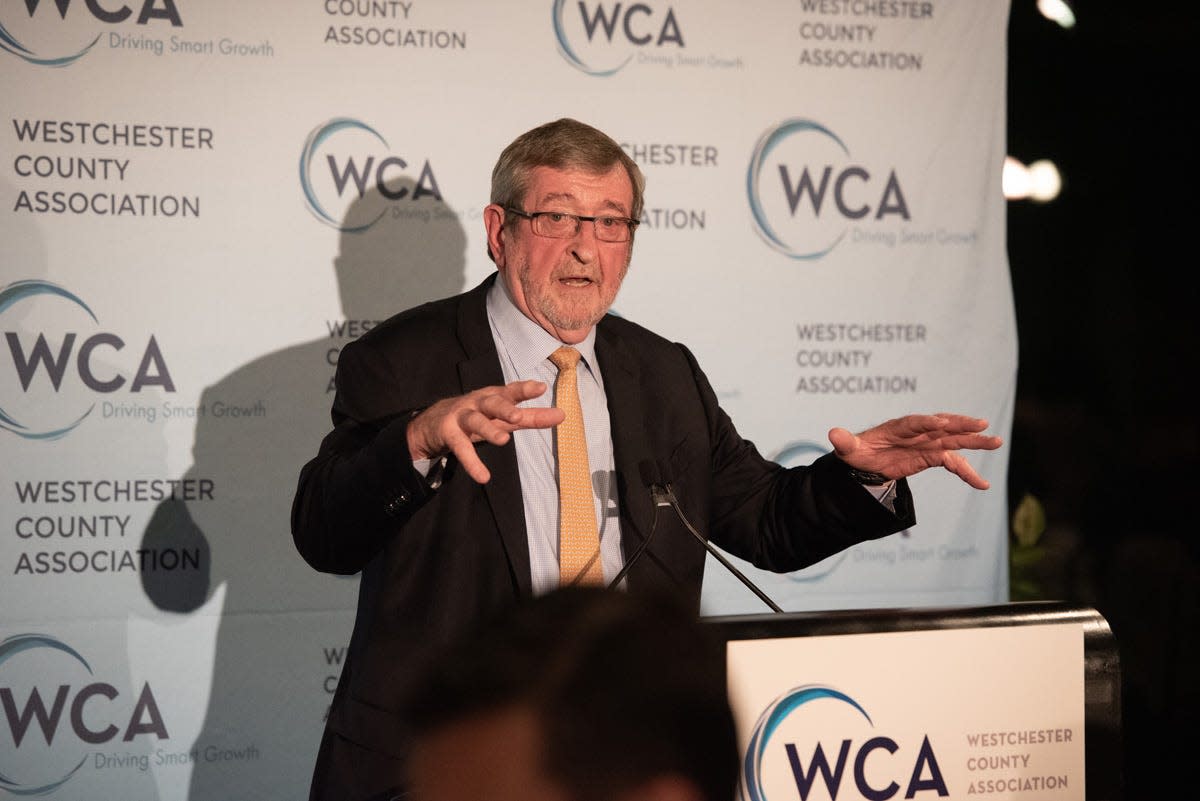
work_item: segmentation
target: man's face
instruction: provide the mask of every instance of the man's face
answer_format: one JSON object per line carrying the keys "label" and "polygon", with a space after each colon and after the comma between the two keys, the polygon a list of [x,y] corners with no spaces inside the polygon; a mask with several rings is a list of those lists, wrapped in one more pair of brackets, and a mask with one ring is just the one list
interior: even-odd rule
{"label": "man's face", "polygon": [[[489,241],[508,292],[520,311],[558,339],[571,345],[581,341],[612,305],[629,265],[632,242],[614,243],[597,240],[591,223],[583,222],[575,237],[559,239],[534,235],[529,220],[521,218],[511,228],[502,225],[506,212],[492,204],[485,212]],[[558,211],[583,216],[630,216],[633,194],[630,178],[619,164],[600,174],[577,169],[534,168],[521,211]]]}

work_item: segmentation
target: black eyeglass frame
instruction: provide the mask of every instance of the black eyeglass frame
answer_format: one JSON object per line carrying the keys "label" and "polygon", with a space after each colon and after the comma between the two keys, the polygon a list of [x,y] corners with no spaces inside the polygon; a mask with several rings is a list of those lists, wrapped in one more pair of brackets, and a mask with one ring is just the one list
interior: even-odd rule
{"label": "black eyeglass frame", "polygon": [[[548,238],[569,238],[578,234],[583,222],[591,222],[597,240],[617,244],[628,242],[632,240],[637,226],[641,224],[639,220],[616,215],[609,215],[587,216],[558,211],[541,211],[527,212],[511,207],[503,207],[505,211],[530,220],[531,228],[536,235]],[[555,215],[576,220],[574,232],[568,236],[558,237],[542,233],[537,230],[536,219],[548,215]],[[604,239],[599,233],[601,229],[595,223],[602,219],[619,221],[625,224],[628,235],[628,239],[614,240]]]}

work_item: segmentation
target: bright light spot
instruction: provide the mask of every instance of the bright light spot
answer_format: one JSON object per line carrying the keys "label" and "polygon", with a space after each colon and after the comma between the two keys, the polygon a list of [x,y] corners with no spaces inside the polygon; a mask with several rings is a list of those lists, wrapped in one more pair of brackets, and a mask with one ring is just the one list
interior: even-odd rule
{"label": "bright light spot", "polygon": [[1006,156],[1002,172],[1002,188],[1004,196],[1009,200],[1022,199],[1029,197],[1031,182],[1027,167],[1019,161],[1011,156]]}
{"label": "bright light spot", "polygon": [[1048,160],[1039,160],[1027,166],[1009,155],[1005,160],[1002,173],[1002,190],[1006,198],[1010,200],[1028,199],[1037,202],[1047,202],[1056,198],[1060,193],[1062,186],[1061,176],[1055,164]]}
{"label": "bright light spot", "polygon": [[1072,28],[1075,24],[1075,16],[1069,5],[1063,0],[1037,0],[1037,7],[1044,16],[1064,28]]}
{"label": "bright light spot", "polygon": [[1038,160],[1029,165],[1028,173],[1031,180],[1030,197],[1034,201],[1045,202],[1052,200],[1058,196],[1062,187],[1061,175],[1055,164],[1048,160]]}

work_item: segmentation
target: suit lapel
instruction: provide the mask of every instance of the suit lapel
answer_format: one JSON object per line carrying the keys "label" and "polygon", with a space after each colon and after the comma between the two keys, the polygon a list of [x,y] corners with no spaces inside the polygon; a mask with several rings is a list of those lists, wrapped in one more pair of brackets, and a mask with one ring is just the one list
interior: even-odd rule
{"label": "suit lapel", "polygon": [[[481,442],[476,451],[493,476],[483,489],[492,510],[509,562],[512,573],[521,595],[532,595],[531,566],[515,446],[511,440],[503,447]],[[487,292],[496,278],[494,274],[478,287],[465,295],[459,309],[458,334],[467,358],[457,366],[464,394],[487,386],[503,385],[504,381],[499,359],[487,320],[486,303]]]}
{"label": "suit lapel", "polygon": [[[639,363],[623,342],[602,324],[597,328],[596,354],[603,377],[610,416],[620,511],[622,550],[627,559],[650,533],[654,507],[649,492],[641,478],[640,463],[653,459],[644,425],[645,416],[640,406],[643,397]],[[633,584],[638,571],[634,570],[628,577]]]}

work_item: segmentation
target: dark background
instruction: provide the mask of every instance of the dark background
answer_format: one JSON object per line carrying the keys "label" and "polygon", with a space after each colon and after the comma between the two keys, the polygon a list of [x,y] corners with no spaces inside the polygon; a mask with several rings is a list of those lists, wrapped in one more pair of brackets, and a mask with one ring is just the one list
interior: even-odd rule
{"label": "dark background", "polygon": [[1020,342],[1016,414],[1010,445],[1010,505],[1014,508],[1028,492],[1042,504],[1047,525],[1035,547],[1013,547],[1013,600],[1055,599],[1093,606],[1107,619],[1118,642],[1123,678],[1124,787],[1126,800],[1196,797],[1190,743],[1200,707],[1200,613],[1195,506],[1200,435],[1195,408],[1197,325],[1196,263],[1190,238],[1197,232],[1195,88],[1192,79],[1198,15],[1190,4],[1103,4],[1072,2],[1078,25],[1067,31],[1039,15],[1034,0],[1013,0],[1009,28],[1008,152],[1025,163],[1051,158],[1064,174],[1063,192],[1052,203],[1009,202],[1008,246]]}

